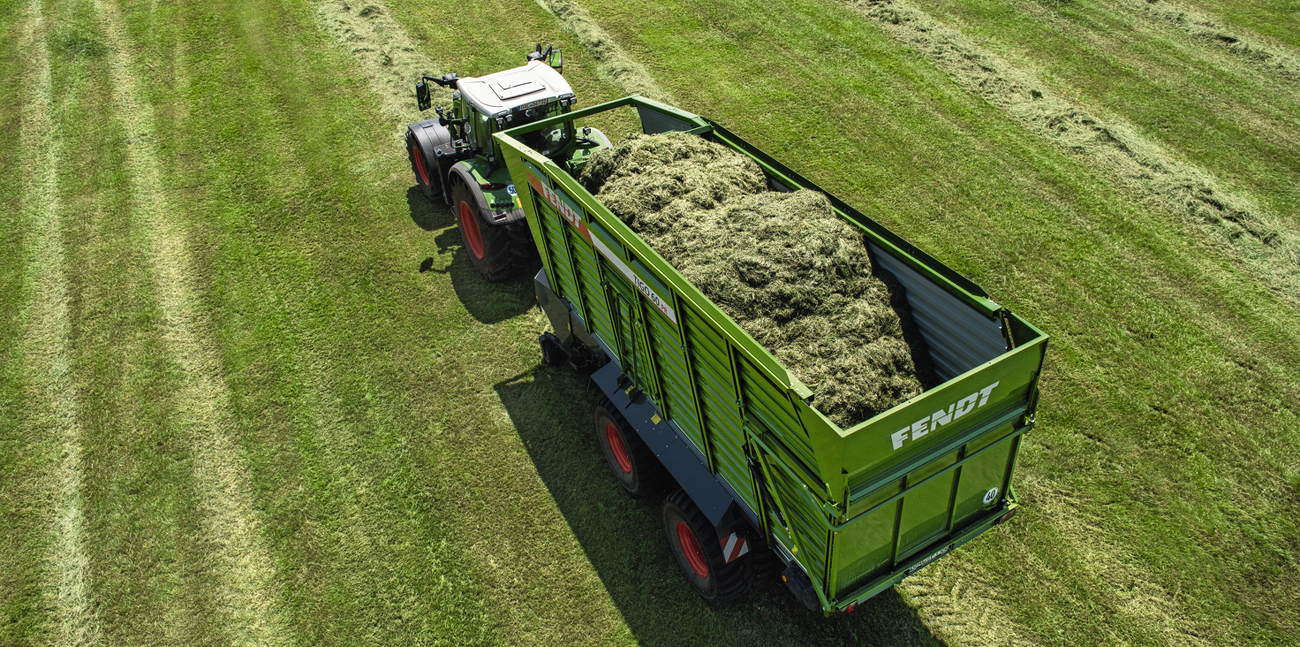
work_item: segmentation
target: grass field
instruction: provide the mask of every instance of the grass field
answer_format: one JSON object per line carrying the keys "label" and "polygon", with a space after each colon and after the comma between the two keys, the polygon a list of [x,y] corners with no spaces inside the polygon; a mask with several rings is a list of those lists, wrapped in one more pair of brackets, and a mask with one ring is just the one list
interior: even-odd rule
{"label": "grass field", "polygon": [[[1300,633],[1300,28],[1296,4],[1217,0],[780,1],[493,0],[457,6],[398,0],[0,0],[0,520],[0,645],[476,645],[480,644],[1297,645]],[[534,42],[559,44],[581,106],[643,91],[718,120],[982,285],[1000,302],[1052,335],[1037,427],[1024,442],[1017,482],[1023,513],[847,616],[824,619],[808,612],[776,582],[722,609],[703,605],[676,571],[654,503],[630,502],[609,474],[589,425],[594,396],[573,373],[541,366],[535,338],[546,326],[527,282],[486,285],[471,268],[448,210],[427,204],[413,184],[400,132],[418,118],[408,86],[420,72],[478,75],[517,65]]]}

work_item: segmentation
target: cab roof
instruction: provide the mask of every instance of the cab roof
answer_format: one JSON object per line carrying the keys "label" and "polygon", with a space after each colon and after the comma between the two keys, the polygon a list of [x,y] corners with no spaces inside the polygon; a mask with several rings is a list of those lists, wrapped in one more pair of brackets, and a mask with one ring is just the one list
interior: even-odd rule
{"label": "cab roof", "polygon": [[572,94],[571,88],[562,75],[543,61],[532,61],[527,65],[475,78],[464,78],[459,80],[457,87],[473,106],[486,115],[495,115],[504,111],[513,111],[522,107],[528,107],[535,102]]}

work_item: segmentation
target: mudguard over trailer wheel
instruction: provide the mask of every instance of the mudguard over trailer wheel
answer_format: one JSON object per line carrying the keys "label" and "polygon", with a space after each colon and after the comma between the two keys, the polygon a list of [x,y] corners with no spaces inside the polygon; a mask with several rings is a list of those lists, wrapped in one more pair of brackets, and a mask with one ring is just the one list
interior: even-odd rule
{"label": "mudguard over trailer wheel", "polygon": [[749,556],[744,556],[727,563],[715,528],[684,491],[679,489],[666,499],[663,509],[663,519],[666,534],[674,555],[687,581],[708,603],[716,605],[732,601],[746,593],[753,579],[748,571]]}
{"label": "mudguard over trailer wheel", "polygon": [[491,282],[499,282],[510,278],[517,268],[516,256],[512,251],[512,238],[504,226],[491,225],[485,220],[468,188],[461,181],[453,181],[452,208],[459,225],[463,243],[474,266],[485,279]]}
{"label": "mudguard over trailer wheel", "polygon": [[664,481],[665,473],[662,465],[651,450],[606,397],[601,397],[596,406],[594,418],[597,437],[608,464],[615,477],[633,498],[644,497],[657,491]]}

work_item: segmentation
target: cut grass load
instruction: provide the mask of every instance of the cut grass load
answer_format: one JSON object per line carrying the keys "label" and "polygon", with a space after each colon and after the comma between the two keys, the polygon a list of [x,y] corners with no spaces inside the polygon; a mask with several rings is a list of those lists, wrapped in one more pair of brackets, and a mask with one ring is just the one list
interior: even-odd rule
{"label": "cut grass load", "polygon": [[593,194],[813,390],[815,408],[846,429],[922,392],[922,380],[931,386],[934,380],[923,341],[915,330],[901,285],[887,272],[874,269],[862,236],[835,214],[825,196],[809,190],[783,194],[767,190],[765,175],[751,159],[701,138],[681,133],[630,137],[609,150],[596,153],[579,178]]}

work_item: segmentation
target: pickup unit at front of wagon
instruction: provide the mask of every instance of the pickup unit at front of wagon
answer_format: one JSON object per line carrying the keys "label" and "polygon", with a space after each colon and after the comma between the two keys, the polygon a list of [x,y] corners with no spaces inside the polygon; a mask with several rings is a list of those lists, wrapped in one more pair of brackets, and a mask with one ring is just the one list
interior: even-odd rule
{"label": "pickup unit at front of wagon", "polygon": [[705,600],[717,603],[737,598],[762,576],[778,573],[802,603],[826,613],[847,611],[1012,516],[1017,509],[1011,486],[1020,438],[1033,427],[1047,335],[992,301],[981,288],[828,193],[836,212],[864,232],[873,261],[900,281],[942,383],[871,419],[842,429],[815,409],[815,394],[572,178],[588,160],[592,142],[548,135],[591,131],[577,122],[614,110],[633,110],[646,134],[683,130],[751,156],[765,170],[771,190],[824,190],[714,122],[637,96],[581,110],[563,108],[491,135],[514,187],[544,269],[535,276],[536,295],[554,330],[540,338],[545,361],[588,369],[602,394],[594,413],[595,432],[613,475],[632,496],[648,496],[670,486],[663,507],[664,531],[685,578]]}

